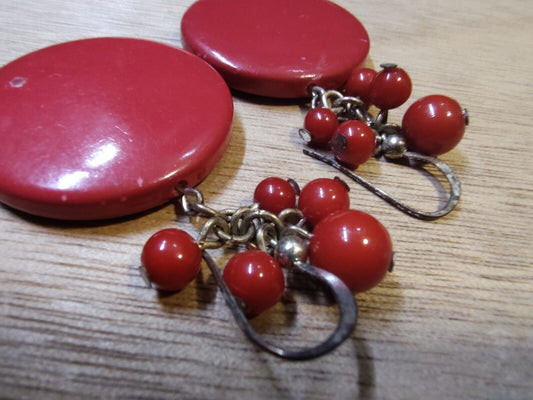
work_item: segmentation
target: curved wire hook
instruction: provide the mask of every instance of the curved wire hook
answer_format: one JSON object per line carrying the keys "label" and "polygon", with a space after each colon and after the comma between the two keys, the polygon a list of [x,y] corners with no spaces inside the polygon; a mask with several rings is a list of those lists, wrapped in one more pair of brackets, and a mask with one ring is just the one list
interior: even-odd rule
{"label": "curved wire hook", "polygon": [[353,180],[381,198],[401,211],[413,217],[424,220],[434,220],[444,216],[451,212],[458,203],[461,195],[461,188],[459,180],[450,167],[436,157],[428,156],[413,152],[406,152],[400,159],[404,159],[416,161],[424,163],[429,163],[436,167],[443,175],[447,180],[450,185],[450,190],[447,202],[444,206],[435,211],[424,211],[413,208],[399,201],[384,191],[375,186],[368,181],[336,161],[311,150],[303,149],[304,154],[327,164],[335,168]]}
{"label": "curved wire hook", "polygon": [[332,350],[338,346],[351,335],[355,327],[357,319],[357,306],[353,295],[344,283],[334,275],[328,272],[313,266],[307,263],[297,261],[292,264],[305,273],[317,278],[331,290],[340,309],[339,321],[335,330],[325,341],[311,348],[297,349],[286,349],[273,345],[262,338],[253,328],[249,323],[242,310],[226,285],[216,264],[207,251],[203,251],[203,257],[212,273],[239,327],[251,341],[263,349],[275,355],[285,359],[294,360],[306,360],[318,357]]}

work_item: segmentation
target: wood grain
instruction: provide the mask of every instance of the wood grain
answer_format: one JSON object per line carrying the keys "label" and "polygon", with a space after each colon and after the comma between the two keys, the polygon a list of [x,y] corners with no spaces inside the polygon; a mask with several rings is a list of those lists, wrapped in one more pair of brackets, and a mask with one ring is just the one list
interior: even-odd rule
{"label": "wood grain", "polygon": [[[334,352],[317,360],[298,363],[282,361],[260,351],[242,337],[204,265],[198,279],[182,292],[165,298],[145,286],[137,270],[142,243],[156,230],[177,225],[194,233],[198,227],[168,205],[142,215],[106,224],[71,224],[43,221],[0,206],[0,399],[98,398],[149,399],[531,399],[533,391],[532,211],[533,91],[530,67],[533,63],[531,46],[533,10],[529,1],[460,1],[360,2],[337,0],[364,23],[372,40],[369,66],[394,61],[409,71],[414,84],[412,99],[434,93],[449,94],[470,110],[471,122],[461,146],[442,157],[460,176],[464,193],[457,211],[436,222],[421,222],[405,216],[361,188],[351,184],[352,206],[377,216],[390,230],[397,255],[395,271],[378,287],[357,297],[361,315],[355,335]],[[141,37],[180,46],[179,20],[192,0],[59,1],[0,0],[0,65],[46,45],[84,37],[105,36]],[[298,102],[276,102],[236,94],[233,136],[230,148],[214,172],[199,186],[213,207],[236,206],[250,201],[256,182],[270,175],[291,176],[302,184],[316,177],[334,177],[336,172],[303,156],[296,130],[302,124],[304,109]],[[286,295],[284,301],[252,323],[271,340],[289,345],[314,343],[324,338],[335,324],[336,310],[322,294],[296,276],[289,283],[297,290]],[[360,173],[408,202],[430,208],[436,205],[434,187],[422,174],[372,160],[360,169]],[[405,106],[391,113],[391,119],[400,122]],[[334,32],[318,32],[339,41]],[[221,262],[230,255],[218,254]]]}

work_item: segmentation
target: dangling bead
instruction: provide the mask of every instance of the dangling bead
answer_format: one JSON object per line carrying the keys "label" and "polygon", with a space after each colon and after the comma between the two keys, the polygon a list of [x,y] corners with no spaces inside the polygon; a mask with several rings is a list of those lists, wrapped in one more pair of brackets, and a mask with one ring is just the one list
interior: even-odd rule
{"label": "dangling bead", "polygon": [[429,95],[418,100],[410,106],[404,115],[402,123],[402,127],[408,147],[410,150],[429,155],[438,155],[443,154],[453,149],[461,140],[465,131],[466,122],[464,112],[455,100],[443,95]]}
{"label": "dangling bead", "polygon": [[259,314],[272,306],[280,300],[284,291],[284,276],[280,266],[271,256],[264,252],[259,250],[250,250],[234,255],[229,261],[223,271],[223,278],[233,296],[239,299],[243,302],[245,314],[252,316]]}
{"label": "dangling bead", "polygon": [[309,133],[311,137],[311,144],[320,145],[324,145],[329,143],[338,126],[338,122],[336,114],[328,108],[313,108],[306,114],[304,122],[304,127]]}
{"label": "dangling bead", "polygon": [[377,107],[383,110],[387,110],[399,107],[401,105],[406,102],[410,95],[412,90],[412,84],[409,76],[406,71],[396,66],[396,64],[382,64],[382,69],[375,77],[372,81],[370,88],[370,102]]}
{"label": "dangling bead", "polygon": [[141,257],[142,264],[145,269],[149,279],[156,287],[162,290],[177,291],[182,289],[197,276],[202,258],[202,254],[200,248],[191,236],[185,231],[171,228],[162,230],[150,237],[144,246]]}
{"label": "dangling bead", "polygon": [[349,120],[340,125],[332,141],[332,151],[337,160],[348,165],[353,168],[365,162],[374,155],[376,148],[376,135],[372,129],[362,121],[356,120]]}
{"label": "dangling bead", "polygon": [[345,85],[345,89],[346,95],[350,96],[359,97],[368,107],[371,101],[370,94],[370,90],[372,82],[377,73],[375,70],[368,68],[358,68],[353,71]]}
{"label": "dangling bead", "polygon": [[260,208],[266,210],[275,214],[279,214],[282,210],[295,207],[297,191],[288,181],[277,177],[269,177],[260,182],[257,186],[254,193],[254,202],[258,203]]}
{"label": "dangling bead", "polygon": [[301,191],[298,201],[298,207],[302,212],[304,216],[312,225],[316,225],[323,218],[334,212],[348,209],[350,204],[348,192],[348,187],[344,182],[339,179],[319,178],[309,182]]}
{"label": "dangling bead", "polygon": [[320,222],[314,229],[309,248],[309,257],[311,264],[335,274],[355,293],[365,291],[378,284],[384,277],[391,266],[393,257],[392,244],[389,234],[385,227],[373,217],[363,212],[354,210],[347,210],[332,214]]}

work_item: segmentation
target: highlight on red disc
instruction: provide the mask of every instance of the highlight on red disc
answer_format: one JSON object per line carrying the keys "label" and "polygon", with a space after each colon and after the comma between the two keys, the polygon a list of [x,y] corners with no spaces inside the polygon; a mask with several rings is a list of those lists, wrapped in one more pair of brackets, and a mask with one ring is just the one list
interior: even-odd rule
{"label": "highlight on red disc", "polygon": [[44,217],[75,220],[90,220],[118,217],[150,209],[176,197],[175,186],[184,181],[192,187],[204,179],[222,156],[229,142],[233,110],[231,94],[225,82],[213,68],[196,56],[170,46],[150,41],[125,38],[95,38],[58,44],[26,55],[0,68],[0,201],[16,209]]}
{"label": "highlight on red disc", "polygon": [[232,88],[249,93],[270,97],[293,98],[308,96],[308,87],[313,84],[335,89],[341,87],[348,78],[352,70],[364,62],[369,50],[369,37],[363,25],[348,11],[327,0],[279,0],[258,1],[242,0],[199,0],[188,9],[183,18],[181,26],[183,43],[186,48],[203,58],[218,70]]}

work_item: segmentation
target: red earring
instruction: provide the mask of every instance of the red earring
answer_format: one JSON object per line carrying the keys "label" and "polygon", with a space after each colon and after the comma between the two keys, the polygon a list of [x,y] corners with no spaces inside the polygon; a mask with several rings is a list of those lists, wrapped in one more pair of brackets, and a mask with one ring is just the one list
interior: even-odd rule
{"label": "red earring", "polygon": [[[348,187],[338,179],[317,179],[310,182],[300,191],[295,181],[272,177],[262,181],[256,188],[252,205],[218,211],[206,206],[202,195],[197,189],[181,188],[181,205],[186,214],[207,217],[196,242],[186,232],[176,229],[165,229],[153,235],[144,246],[141,258],[143,272],[150,283],[162,290],[180,290],[193,280],[199,270],[203,256],[239,326],[252,342],[271,353],[284,358],[300,360],[318,357],[334,349],[350,336],[356,324],[357,308],[352,292],[365,291],[378,284],[392,267],[392,244],[388,231],[373,217],[363,212],[349,209]],[[253,330],[246,318],[263,312],[281,299],[285,290],[284,277],[281,267],[295,268],[319,281],[331,291],[340,309],[339,321],[336,329],[324,342],[314,347],[302,349],[283,349],[267,342]],[[221,273],[209,253],[209,249],[231,246],[246,248],[231,258]]]}
{"label": "red earring", "polygon": [[[361,67],[369,51],[369,38],[362,24],[352,15],[342,8],[327,0],[305,0],[254,2],[243,0],[199,0],[188,9],[182,20],[183,41],[186,48],[203,58],[216,68],[233,89],[263,96],[286,98],[297,98],[312,95],[312,110],[307,114],[301,136],[313,145],[329,145],[335,158],[329,158],[308,149],[304,153],[331,165],[407,214],[420,219],[436,219],[452,211],[459,201],[461,190],[458,178],[446,164],[434,157],[452,149],[461,140],[468,117],[454,100],[444,96],[429,96],[413,104],[406,113],[401,127],[387,122],[388,110],[402,105],[411,95],[411,80],[405,71],[393,64],[384,64],[380,72]],[[389,160],[404,161],[415,164],[431,163],[444,175],[450,186],[450,192],[444,206],[433,212],[422,211],[405,205],[354,173],[352,169],[374,155],[383,155]],[[381,110],[375,117],[367,111],[371,104]],[[338,40],[333,40],[324,32],[334,32]]]}
{"label": "red earring", "polygon": [[[401,126],[387,122],[389,109],[400,107],[411,95],[411,81],[408,74],[394,64],[383,64],[380,73],[368,68],[355,69],[346,84],[344,91],[326,90],[317,86],[312,89],[311,109],[305,117],[304,128],[299,130],[299,134],[306,143],[317,148],[329,148],[335,157],[329,158],[310,149],[303,150],[305,154],[332,166],[402,211],[416,218],[428,220],[440,218],[453,210],[459,201],[461,190],[458,178],[447,165],[435,157],[453,149],[462,139],[468,120],[468,112],[462,109],[456,101],[443,95],[431,95],[420,99],[410,106],[404,116]],[[391,161],[406,161],[410,164],[417,163],[431,163],[444,175],[450,186],[450,192],[446,204],[436,211],[429,212],[415,209],[402,203],[353,172],[353,170],[373,156],[382,156]],[[381,109],[375,117],[367,111],[372,104]]]}

